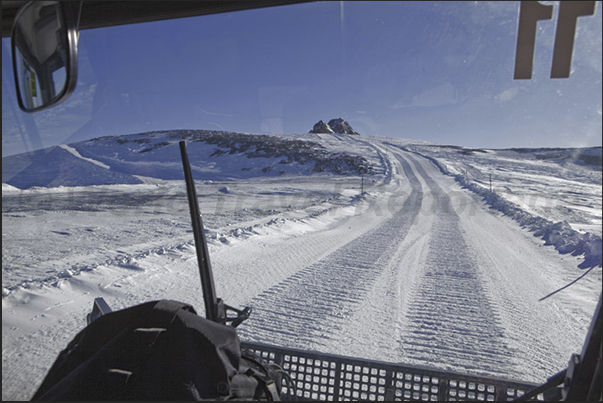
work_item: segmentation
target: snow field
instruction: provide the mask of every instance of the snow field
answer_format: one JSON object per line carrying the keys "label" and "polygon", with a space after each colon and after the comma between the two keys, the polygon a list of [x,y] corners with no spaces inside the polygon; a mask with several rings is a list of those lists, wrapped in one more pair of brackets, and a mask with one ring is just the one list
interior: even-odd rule
{"label": "snow field", "polygon": [[[537,300],[580,276],[581,256],[562,255],[496,209],[491,209],[481,196],[462,187],[450,176],[444,176],[432,161],[392,146],[394,140],[362,139],[340,136],[307,135],[332,146],[364,152],[379,169],[378,175],[364,176],[364,194],[360,195],[360,176],[319,175],[196,181],[218,296],[231,306],[254,308],[251,318],[239,328],[242,339],[378,360],[427,366],[538,383],[565,367],[571,353],[579,351],[601,288],[601,271],[597,268],[577,284],[543,301]],[[29,400],[61,349],[83,328],[94,297],[103,296],[112,308],[119,309],[154,299],[169,298],[191,303],[201,315],[204,311],[184,185],[181,181],[143,179],[144,184],[91,186],[20,191],[3,186],[3,399]]]}

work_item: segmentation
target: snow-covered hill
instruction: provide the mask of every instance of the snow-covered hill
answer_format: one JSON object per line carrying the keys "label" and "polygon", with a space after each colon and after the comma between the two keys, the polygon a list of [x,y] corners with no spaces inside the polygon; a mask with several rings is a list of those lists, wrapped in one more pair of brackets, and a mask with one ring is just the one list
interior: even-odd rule
{"label": "snow-covered hill", "polygon": [[351,151],[336,150],[331,141],[312,141],[313,135],[275,136],[209,131],[176,130],[117,136],[108,136],[3,158],[3,182],[22,189],[37,187],[77,186],[143,183],[143,177],[166,180],[183,179],[178,141],[188,140],[188,151],[192,169],[200,180],[222,180],[285,175],[307,175],[326,172],[344,175],[358,173],[371,174],[375,168],[372,159],[376,158],[375,149],[358,147]]}
{"label": "snow-covered hill", "polygon": [[[477,150],[429,145],[415,141],[331,134],[268,136],[203,132],[170,131],[101,138],[3,159],[3,259],[3,400],[29,400],[58,353],[84,325],[94,297],[103,296],[114,310],[153,299],[172,298],[193,304],[199,313],[203,308],[178,142],[186,138],[206,228],[217,293],[228,305],[254,307],[254,315],[239,328],[243,339],[378,360],[423,365],[460,372],[538,382],[564,368],[571,353],[579,351],[601,289],[600,248],[601,215],[601,150]],[[577,235],[590,237],[591,254],[587,256],[575,247],[555,248],[561,239],[569,242]],[[540,302],[538,300],[583,275],[585,261],[592,270],[576,284]],[[558,225],[545,234],[531,226],[539,222]],[[77,182],[87,177],[95,177],[96,183]],[[42,178],[28,189],[27,180]]]}

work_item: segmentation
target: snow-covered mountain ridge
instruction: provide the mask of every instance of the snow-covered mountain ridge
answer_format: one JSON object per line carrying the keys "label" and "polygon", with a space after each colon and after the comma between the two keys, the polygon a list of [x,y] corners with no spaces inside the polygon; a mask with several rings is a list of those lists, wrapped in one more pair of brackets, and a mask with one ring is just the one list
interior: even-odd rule
{"label": "snow-covered mountain ridge", "polygon": [[[199,130],[174,130],[117,136],[107,136],[70,144],[63,147],[55,147],[3,158],[3,182],[22,189],[38,186],[50,187],[125,184],[144,183],[140,176],[165,180],[182,179],[183,175],[178,144],[179,140],[187,140],[192,169],[199,179],[214,180],[249,178],[261,176],[308,175],[325,172],[342,175],[351,174],[369,174],[379,170],[363,155],[353,151],[339,151],[329,147],[329,142],[318,142],[298,136],[273,136]],[[371,150],[367,148],[368,153],[370,158]]]}

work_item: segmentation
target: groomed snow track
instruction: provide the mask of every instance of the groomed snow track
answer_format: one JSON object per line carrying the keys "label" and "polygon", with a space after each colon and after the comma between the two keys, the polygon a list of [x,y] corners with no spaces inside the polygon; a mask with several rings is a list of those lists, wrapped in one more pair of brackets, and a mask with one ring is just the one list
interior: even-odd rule
{"label": "groomed snow track", "polygon": [[401,160],[411,185],[412,191],[401,207],[392,218],[343,246],[329,255],[258,295],[249,304],[254,310],[253,318],[240,327],[239,332],[243,339],[254,340],[270,340],[277,345],[287,345],[301,348],[309,344],[328,340],[331,334],[352,315],[358,304],[365,299],[382,270],[387,267],[402,241],[406,236],[420,211],[423,197],[420,184],[405,160]]}
{"label": "groomed snow track", "polygon": [[[504,332],[498,323],[497,311],[491,304],[477,265],[465,243],[459,223],[459,217],[452,207],[450,198],[411,156],[396,155],[410,186],[410,191],[401,207],[386,221],[336,250],[331,254],[257,295],[249,304],[254,310],[252,318],[238,329],[242,339],[254,342],[269,340],[271,344],[308,350],[308,346],[325,352],[344,332],[349,320],[368,301],[375,282],[382,276],[390,276],[383,270],[397,270],[400,248],[414,223],[426,217],[419,217],[424,201],[424,188],[417,175],[421,177],[428,189],[430,202],[437,204],[431,211],[433,221],[426,249],[425,268],[407,277],[410,283],[406,317],[398,312],[387,320],[403,322],[402,330],[396,334],[387,331],[397,324],[378,324],[389,336],[397,339],[390,342],[396,350],[391,356],[391,360],[401,360],[405,357],[412,358],[413,362],[447,362],[457,368],[473,369],[477,373],[483,370],[501,377],[508,373],[513,364],[513,348],[507,345]],[[391,291],[392,298],[397,298],[396,293]]]}
{"label": "groomed snow track", "polygon": [[459,216],[454,210],[449,196],[424,170],[420,164],[414,164],[415,168],[424,180],[438,205],[434,212],[435,218],[432,226],[424,272],[415,286],[408,311],[410,322],[404,336],[400,342],[405,354],[423,362],[454,362],[467,369],[483,368],[489,365],[489,370],[502,375],[509,372],[511,358],[514,352],[506,343],[503,329],[498,325],[498,314],[484,289],[485,281],[481,278],[478,265],[473,258],[463,237],[459,222]]}

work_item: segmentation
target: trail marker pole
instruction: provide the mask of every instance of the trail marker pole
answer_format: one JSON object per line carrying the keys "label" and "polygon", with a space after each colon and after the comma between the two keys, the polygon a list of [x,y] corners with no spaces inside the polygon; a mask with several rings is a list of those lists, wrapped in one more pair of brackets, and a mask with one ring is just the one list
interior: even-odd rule
{"label": "trail marker pole", "polygon": [[361,196],[364,192],[364,185],[363,187],[364,178],[362,174],[361,175]]}

